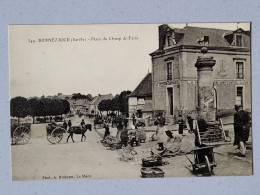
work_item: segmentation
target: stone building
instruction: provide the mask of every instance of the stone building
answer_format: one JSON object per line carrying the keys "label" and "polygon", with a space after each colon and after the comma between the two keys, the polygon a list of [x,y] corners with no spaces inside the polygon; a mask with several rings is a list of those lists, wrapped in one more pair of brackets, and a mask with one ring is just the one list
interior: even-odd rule
{"label": "stone building", "polygon": [[214,57],[216,63],[213,69],[214,102],[217,113],[232,112],[235,103],[243,105],[244,109],[251,110],[251,81],[250,36],[250,31],[245,31],[240,28],[233,31],[217,29],[193,27],[187,26],[182,29],[172,28],[168,25],[163,25],[159,26],[159,48],[149,55],[152,57],[152,94],[154,112],[159,111],[163,111],[165,115],[168,119],[175,119],[180,114],[184,115],[191,114],[195,117],[198,107],[197,71],[195,64],[198,56],[202,55],[200,51],[202,47],[207,47],[208,51],[207,55]]}
{"label": "stone building", "polygon": [[113,99],[113,95],[112,94],[108,94],[104,95],[98,94],[98,96],[94,97],[92,101],[88,103],[87,108],[87,114],[101,115],[101,114],[98,108],[98,105],[102,100]]}
{"label": "stone building", "polygon": [[68,101],[70,104],[70,110],[72,114],[77,115],[82,114],[86,114],[88,112],[88,108],[89,100],[87,99],[69,99]]}
{"label": "stone building", "polygon": [[129,115],[131,117],[133,113],[139,118],[146,118],[150,116],[152,119],[153,114],[152,101],[152,74],[150,73],[148,73],[145,77],[139,84],[133,92],[129,95],[128,95]]}

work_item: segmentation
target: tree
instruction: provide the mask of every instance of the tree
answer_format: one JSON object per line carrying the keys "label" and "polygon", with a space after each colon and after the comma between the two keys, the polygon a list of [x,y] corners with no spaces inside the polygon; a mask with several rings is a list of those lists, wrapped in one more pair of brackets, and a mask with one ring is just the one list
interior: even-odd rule
{"label": "tree", "polygon": [[35,98],[28,100],[30,105],[30,115],[31,115],[33,119],[33,123],[35,123],[35,116],[39,116],[36,114],[38,114],[37,109],[38,111],[39,101],[39,100]]}
{"label": "tree", "polygon": [[127,115],[128,113],[128,95],[132,93],[131,91],[124,91],[120,93],[118,101],[119,105],[119,109],[121,113]]}
{"label": "tree", "polygon": [[119,103],[119,95],[117,94],[111,101],[111,106],[110,107],[111,111],[119,111],[120,108]]}
{"label": "tree", "polygon": [[105,100],[103,100],[98,104],[98,108],[100,112],[101,110],[101,115],[103,111],[107,111],[107,114],[110,109],[111,111],[111,100],[109,99]]}
{"label": "tree", "polygon": [[90,102],[93,98],[91,94],[88,94],[87,97],[87,98]]}
{"label": "tree", "polygon": [[101,113],[102,116],[102,112],[106,110],[106,104],[105,100],[102,100],[98,105],[98,109]]}
{"label": "tree", "polygon": [[63,110],[64,110],[63,114],[65,114],[69,113],[70,109],[70,105],[68,101],[66,100],[62,100],[63,106]]}
{"label": "tree", "polygon": [[11,116],[16,117],[18,117],[18,123],[20,122],[20,118],[23,118],[29,115],[31,110],[30,105],[27,99],[23,97],[19,96],[18,97],[12,98],[10,102],[10,110]]}

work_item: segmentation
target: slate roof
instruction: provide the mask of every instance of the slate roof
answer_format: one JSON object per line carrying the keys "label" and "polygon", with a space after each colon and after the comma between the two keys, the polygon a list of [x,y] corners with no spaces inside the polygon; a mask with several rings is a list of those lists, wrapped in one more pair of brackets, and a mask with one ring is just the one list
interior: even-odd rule
{"label": "slate roof", "polygon": [[149,72],[136,88],[130,95],[127,96],[129,97],[143,97],[152,96],[152,74],[150,73]]}
{"label": "slate roof", "polygon": [[[168,25],[166,26],[168,26],[165,32],[172,31],[174,32],[174,34],[176,41],[177,42],[175,46],[177,47],[183,45],[195,46],[199,46],[197,40],[201,40],[204,36],[208,36],[209,38],[209,45],[206,47],[231,47],[231,45],[226,38],[226,35],[232,34],[238,30],[242,30],[246,35],[250,36],[250,31],[245,31],[242,29],[238,29],[234,31],[220,29],[208,28],[197,27],[187,26],[182,29],[177,28],[173,28]],[[159,49],[155,51],[152,54],[162,50]],[[245,44],[248,46],[250,43]]]}
{"label": "slate roof", "polygon": [[103,100],[109,99],[113,99],[113,95],[111,94],[101,95],[99,94],[98,96],[94,97],[94,99],[89,103],[92,104],[97,105]]}
{"label": "slate roof", "polygon": [[85,107],[87,103],[88,105],[89,101],[86,99],[78,99],[76,100],[69,100],[69,102],[71,105],[78,106],[84,106]]}

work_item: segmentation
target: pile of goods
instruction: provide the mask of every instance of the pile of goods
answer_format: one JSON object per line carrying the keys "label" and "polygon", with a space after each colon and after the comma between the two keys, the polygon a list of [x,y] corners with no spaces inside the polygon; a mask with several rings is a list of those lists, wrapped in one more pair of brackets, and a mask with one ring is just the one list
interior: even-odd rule
{"label": "pile of goods", "polygon": [[163,165],[162,158],[161,156],[157,155],[153,155],[149,157],[147,157],[142,159],[142,166],[145,167],[161,166]]}
{"label": "pile of goods", "polygon": [[[162,157],[159,155],[152,154],[150,157],[144,158],[142,160],[142,164],[141,173],[143,178],[149,178],[164,177],[164,172],[159,168],[155,166],[162,166],[163,164]],[[148,167],[150,168],[145,168]]]}
{"label": "pile of goods", "polygon": [[174,139],[172,139],[168,142],[165,144],[166,150],[162,155],[164,157],[173,156],[177,155],[186,154],[192,152],[195,146],[195,135],[193,134],[189,134],[185,135],[176,135]]}
{"label": "pile of goods", "polygon": [[132,161],[134,160],[134,156],[138,154],[137,153],[131,146],[128,146],[124,148],[120,153],[120,158],[118,158],[122,161],[129,162],[127,161]]}
{"label": "pile of goods", "polygon": [[162,169],[155,167],[157,168],[153,167],[151,168],[141,168],[142,179],[143,178],[153,178],[164,177],[164,171],[163,173]]}
{"label": "pile of goods", "polygon": [[101,141],[105,147],[110,147],[111,150],[120,149],[122,148],[122,144],[117,142],[117,141],[116,137],[114,137],[110,135],[109,135],[102,141]]}

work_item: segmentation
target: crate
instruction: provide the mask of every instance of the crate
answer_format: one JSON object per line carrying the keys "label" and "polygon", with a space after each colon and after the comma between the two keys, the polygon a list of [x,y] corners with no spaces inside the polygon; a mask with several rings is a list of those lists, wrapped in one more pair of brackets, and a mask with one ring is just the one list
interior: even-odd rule
{"label": "crate", "polygon": [[142,161],[142,166],[145,167],[161,166],[162,166],[162,158],[158,156],[150,156],[152,157],[143,158]]}
{"label": "crate", "polygon": [[158,168],[141,168],[142,179],[143,178],[163,178],[164,176],[164,171],[163,173],[162,169]]}

